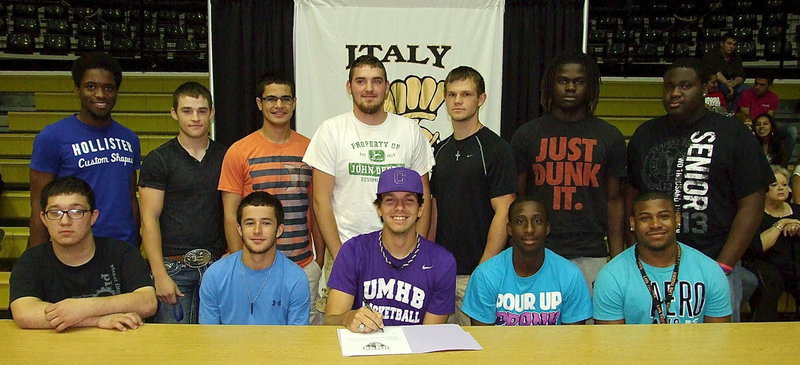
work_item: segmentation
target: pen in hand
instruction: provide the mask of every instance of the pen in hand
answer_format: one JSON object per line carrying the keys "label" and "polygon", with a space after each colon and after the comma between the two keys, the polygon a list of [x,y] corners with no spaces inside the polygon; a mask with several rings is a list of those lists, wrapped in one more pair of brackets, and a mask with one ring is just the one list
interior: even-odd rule
{"label": "pen in hand", "polygon": [[[377,314],[378,313],[374,311],[371,306],[366,300],[367,299],[362,299],[362,307],[365,307],[372,312]],[[383,333],[384,331],[385,330],[381,327],[379,327],[378,330]],[[377,326],[377,323],[376,324]]]}

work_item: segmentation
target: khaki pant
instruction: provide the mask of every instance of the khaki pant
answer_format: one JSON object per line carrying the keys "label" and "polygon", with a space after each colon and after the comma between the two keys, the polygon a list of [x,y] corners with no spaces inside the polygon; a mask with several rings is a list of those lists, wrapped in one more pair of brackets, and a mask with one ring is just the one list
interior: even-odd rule
{"label": "khaki pant", "polygon": [[466,289],[468,283],[471,275],[457,275],[456,280],[455,294],[456,308],[456,312],[449,316],[447,323],[452,324],[458,324],[462,326],[467,326],[471,325],[470,317],[463,313],[461,310]]}
{"label": "khaki pant", "polygon": [[309,325],[322,325],[323,314],[317,310],[315,304],[319,297],[319,283],[322,270],[316,262],[312,260],[310,263],[303,268],[308,280],[310,297]]}

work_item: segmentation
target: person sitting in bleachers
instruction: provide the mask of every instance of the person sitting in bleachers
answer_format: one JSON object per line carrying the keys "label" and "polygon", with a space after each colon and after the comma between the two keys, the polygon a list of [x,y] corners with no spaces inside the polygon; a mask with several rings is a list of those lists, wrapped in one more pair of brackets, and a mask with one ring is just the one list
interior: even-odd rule
{"label": "person sitting in bleachers", "polygon": [[778,300],[784,290],[798,293],[798,251],[797,246],[800,242],[800,205],[787,202],[789,194],[788,184],[789,174],[785,168],[773,164],[771,167],[777,181],[771,184],[766,194],[763,218],[759,230],[760,234],[756,236],[748,254],[751,260],[748,266],[753,270],[759,279],[760,295],[756,295],[752,303],[756,304],[753,313],[753,321],[774,321],[778,319]]}
{"label": "person sitting in bleachers", "polygon": [[760,143],[768,161],[772,164],[778,165],[786,167],[790,156],[787,150],[784,141],[785,138],[776,125],[773,119],[770,115],[765,113],[756,117],[754,121],[754,128],[755,134]]}
{"label": "person sitting in bleachers", "polygon": [[710,73],[716,74],[718,81],[718,90],[725,95],[729,102],[728,110],[732,112],[737,109],[739,96],[750,87],[744,84],[745,78],[745,74],[741,57],[736,52],[738,40],[734,34],[729,32],[724,35],[718,51],[709,52],[703,56],[703,63]]}
{"label": "person sitting in bleachers", "polygon": [[728,103],[724,94],[717,89],[717,82],[718,82],[716,74],[709,73],[707,82],[704,85],[705,99],[706,109],[722,114],[727,114]]}
{"label": "person sitting in bleachers", "polygon": [[769,90],[775,80],[766,70],[758,70],[755,77],[753,87],[743,92],[739,101],[738,109],[741,111],[749,114],[751,118],[755,118],[761,114],[768,114],[773,117],[779,103],[778,95]]}

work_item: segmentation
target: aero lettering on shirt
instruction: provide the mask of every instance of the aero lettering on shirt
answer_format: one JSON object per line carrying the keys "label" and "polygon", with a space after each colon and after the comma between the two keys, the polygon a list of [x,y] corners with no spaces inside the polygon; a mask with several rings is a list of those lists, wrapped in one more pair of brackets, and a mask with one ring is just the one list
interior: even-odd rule
{"label": "aero lettering on shirt", "polygon": [[[706,300],[706,287],[704,282],[698,282],[678,281],[675,289],[673,293],[674,298],[670,303],[669,309],[664,313],[667,318],[667,323],[699,323],[703,314]],[[661,303],[666,294],[666,290],[671,282],[666,281],[662,283],[652,282],[651,285]],[[651,301],[650,313],[654,323],[658,323],[658,313],[654,302]]]}

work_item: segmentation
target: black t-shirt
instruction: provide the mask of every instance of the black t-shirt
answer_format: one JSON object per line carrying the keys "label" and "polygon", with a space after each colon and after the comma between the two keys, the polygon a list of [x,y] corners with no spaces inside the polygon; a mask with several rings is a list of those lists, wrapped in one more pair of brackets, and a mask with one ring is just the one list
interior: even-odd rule
{"label": "black t-shirt", "polygon": [[607,233],[607,197],[606,186],[608,177],[625,177],[625,139],[616,127],[603,120],[593,117],[576,122],[564,122],[551,115],[546,115],[520,126],[512,138],[512,147],[516,160],[518,172],[527,172],[526,193],[533,196],[548,207],[551,231],[546,240],[546,247],[566,258],[587,257],[606,257],[608,253],[604,239]]}
{"label": "black t-shirt", "polygon": [[204,248],[209,250],[214,257],[220,257],[225,251],[227,247],[224,235],[223,211],[220,192],[217,188],[219,182],[222,162],[226,151],[226,147],[212,140],[202,161],[198,161],[183,148],[176,139],[172,139],[149,153],[143,161],[138,185],[164,191],[164,202],[159,221],[161,230],[163,256],[182,255],[195,248]]}
{"label": "black t-shirt", "polygon": [[629,183],[638,190],[659,190],[672,194],[677,208],[681,213],[681,223],[678,235],[678,240],[703,252],[711,258],[716,260],[725,242],[738,207],[737,200],[760,190],[765,191],[774,178],[760,146],[740,121],[711,112],[707,113],[693,125],[688,127],[672,123],[667,116],[662,116],[644,123],[637,128],[628,145]]}
{"label": "black t-shirt", "polygon": [[715,74],[721,71],[723,75],[730,80],[736,77],[745,77],[743,65],[741,57],[735,52],[728,61],[722,53],[721,49],[717,49],[704,55],[702,62],[709,70]]}
{"label": "black t-shirt", "polygon": [[794,236],[786,236],[780,234],[774,245],[767,251],[763,251],[763,245],[760,238],[760,234],[768,229],[783,218],[800,219],[800,205],[789,203],[792,211],[790,215],[785,217],[773,217],[765,212],[760,226],[754,238],[751,248],[746,255],[750,261],[758,259],[769,262],[777,266],[781,271],[788,272],[792,271],[792,265],[796,265],[800,264],[800,237]]}
{"label": "black t-shirt", "polygon": [[139,252],[124,242],[108,238],[94,237],[96,247],[94,255],[87,263],[74,267],[63,264],[55,255],[51,242],[33,247],[25,251],[13,267],[10,279],[10,302],[23,297],[35,297],[46,302],[55,303],[65,299],[108,296],[129,293],[140,288],[153,285],[149,268]]}
{"label": "black t-shirt", "polygon": [[516,188],[516,171],[510,145],[485,126],[472,135],[462,140],[456,140],[452,135],[434,146],[434,153],[436,160],[431,179],[431,191],[437,202],[437,219],[436,242],[450,251],[457,260],[457,275],[470,275],[477,265],[484,251],[490,225],[494,215],[491,199],[499,196],[514,193]]}

